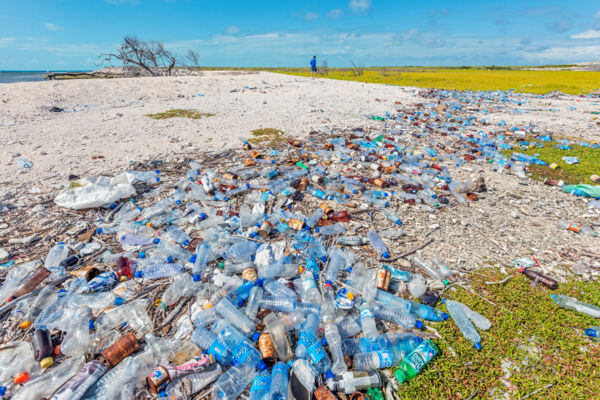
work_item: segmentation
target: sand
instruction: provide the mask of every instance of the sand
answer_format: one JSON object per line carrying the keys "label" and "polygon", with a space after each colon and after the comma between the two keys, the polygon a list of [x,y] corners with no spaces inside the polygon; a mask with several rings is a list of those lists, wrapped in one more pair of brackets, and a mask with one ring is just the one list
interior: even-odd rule
{"label": "sand", "polygon": [[[1,165],[0,190],[23,186],[39,191],[63,187],[71,173],[81,177],[102,173],[112,175],[127,168],[130,162],[158,156],[192,156],[202,150],[216,150],[239,145],[238,137],[249,138],[251,130],[259,128],[279,128],[289,137],[303,137],[313,130],[341,127],[361,127],[378,126],[367,117],[395,111],[398,100],[403,104],[428,101],[417,94],[420,89],[414,88],[323,79],[312,79],[265,72],[247,73],[221,71],[206,73],[202,76],[73,80],[0,84],[0,161]],[[598,110],[598,100],[566,96],[553,100],[530,95],[523,95],[522,114],[499,112],[484,114],[483,109],[493,110],[491,103],[484,104],[474,115],[490,120],[490,129],[504,129],[496,124],[503,120],[509,125],[535,123],[540,129],[588,140],[600,140],[600,128],[589,111]],[[145,115],[177,108],[194,109],[216,115],[200,120],[181,118],[154,120]],[[16,165],[18,157],[25,157],[33,161],[33,168],[24,170]],[[63,108],[68,112],[55,113],[47,111],[52,106]]]}

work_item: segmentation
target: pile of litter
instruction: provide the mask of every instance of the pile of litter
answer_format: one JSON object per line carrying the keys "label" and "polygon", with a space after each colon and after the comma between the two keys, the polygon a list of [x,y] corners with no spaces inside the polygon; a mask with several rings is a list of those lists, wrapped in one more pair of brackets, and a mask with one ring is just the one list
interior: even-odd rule
{"label": "pile of litter", "polygon": [[[76,218],[61,232],[69,238],[55,244],[37,259],[13,259],[5,265],[0,293],[3,341],[0,351],[0,390],[5,399],[126,399],[162,396],[171,399],[200,399],[210,394],[214,399],[234,399],[250,387],[249,398],[300,398],[335,399],[334,393],[367,392],[370,398],[392,397],[399,384],[415,377],[439,351],[424,328],[453,321],[476,350],[486,346],[478,331],[491,329],[490,320],[461,303],[439,297],[458,278],[442,257],[424,258],[419,251],[428,241],[402,253],[396,243],[404,234],[398,206],[405,203],[431,214],[474,201],[487,189],[483,179],[460,182],[455,176],[465,164],[480,163],[520,175],[535,158],[505,157],[500,151],[512,145],[504,135],[472,131],[473,119],[463,116],[461,102],[452,97],[441,106],[436,101],[382,117],[382,129],[372,133],[360,129],[312,132],[307,141],[286,140],[272,148],[254,148],[242,138],[242,149],[225,151],[171,166],[149,161],[114,177],[94,177],[72,181],[53,201]],[[525,258],[514,262],[527,277],[554,289],[558,282],[536,271],[535,262]],[[600,308],[557,294],[557,304],[600,318]],[[560,228],[596,237],[594,229],[559,220]],[[34,235],[8,243],[27,245],[42,239]],[[398,259],[410,260],[411,269],[393,266]],[[589,328],[588,336],[598,335],[598,328]],[[448,98],[446,92],[434,96]]]}

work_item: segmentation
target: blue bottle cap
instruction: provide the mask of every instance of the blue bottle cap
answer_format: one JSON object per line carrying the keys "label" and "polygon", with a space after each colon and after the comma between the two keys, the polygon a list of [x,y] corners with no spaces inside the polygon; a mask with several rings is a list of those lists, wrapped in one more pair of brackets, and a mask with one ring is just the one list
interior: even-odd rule
{"label": "blue bottle cap", "polygon": [[156,171],[155,169],[155,173],[158,174],[160,173],[160,170],[157,169]]}
{"label": "blue bottle cap", "polygon": [[265,362],[261,360],[258,364],[257,369],[261,372],[267,369],[268,369],[268,367]]}
{"label": "blue bottle cap", "polygon": [[174,262],[174,260],[172,256],[168,256],[170,257],[167,257],[167,262],[172,263]]}
{"label": "blue bottle cap", "polygon": [[143,278],[143,272],[141,271],[136,271],[134,275],[137,278]]}
{"label": "blue bottle cap", "polygon": [[423,323],[421,322],[423,321],[417,320],[415,324],[415,327],[418,329],[422,329],[423,327]]}
{"label": "blue bottle cap", "polygon": [[325,283],[326,285],[330,285],[331,286],[332,285],[332,281],[328,280],[326,280]]}
{"label": "blue bottle cap", "polygon": [[329,370],[326,373],[326,379],[330,379],[334,378],[335,375]]}
{"label": "blue bottle cap", "polygon": [[103,232],[102,228],[99,228],[95,231],[99,234],[102,234],[102,230]]}
{"label": "blue bottle cap", "polygon": [[249,235],[250,238],[253,238],[257,236],[259,234],[256,232],[251,232]]}
{"label": "blue bottle cap", "polygon": [[315,232],[319,233],[320,232],[320,228],[318,226],[316,229],[315,227]]}
{"label": "blue bottle cap", "polygon": [[243,306],[244,302],[244,300],[240,298],[239,300],[238,298],[238,308]]}
{"label": "blue bottle cap", "polygon": [[479,343],[475,343],[473,347],[474,348],[477,350],[481,350],[482,348],[481,344]]}
{"label": "blue bottle cap", "polygon": [[235,367],[238,363],[237,359],[236,361],[235,359],[232,363],[232,367]]}
{"label": "blue bottle cap", "polygon": [[117,297],[115,300],[115,305],[119,306],[123,304],[125,300],[121,297]]}
{"label": "blue bottle cap", "polygon": [[382,255],[383,258],[390,258],[390,256],[388,252],[384,252]]}
{"label": "blue bottle cap", "polygon": [[198,274],[194,274],[193,277],[193,281],[196,282],[200,281],[200,275]]}
{"label": "blue bottle cap", "polygon": [[153,241],[154,244],[157,244],[161,241],[160,240],[159,238],[155,238]]}
{"label": "blue bottle cap", "polygon": [[61,242],[56,243],[59,245],[64,245],[65,243],[61,241]]}
{"label": "blue bottle cap", "polygon": [[177,200],[174,202],[178,205],[182,204],[181,203],[181,200]]}
{"label": "blue bottle cap", "polygon": [[255,261],[255,256],[253,255],[250,257],[251,261]]}
{"label": "blue bottle cap", "polygon": [[145,252],[139,252],[138,254],[138,258],[142,259],[145,258]]}
{"label": "blue bottle cap", "polygon": [[206,219],[208,218],[207,214],[203,213],[201,213],[200,216],[202,219]]}
{"label": "blue bottle cap", "polygon": [[321,338],[321,342],[322,346],[327,346],[327,342],[325,338]]}
{"label": "blue bottle cap", "polygon": [[114,203],[111,203],[109,207],[111,209],[113,209],[117,207],[118,206]]}
{"label": "blue bottle cap", "polygon": [[254,283],[255,286],[262,286],[264,281],[263,279],[257,279]]}
{"label": "blue bottle cap", "polygon": [[189,240],[184,240],[183,243],[184,246],[188,246],[190,242]]}
{"label": "blue bottle cap", "polygon": [[89,330],[93,330],[94,328],[94,320],[89,320]]}
{"label": "blue bottle cap", "polygon": [[4,386],[0,386],[0,396],[4,396],[7,390],[7,387]]}
{"label": "blue bottle cap", "polygon": [[259,332],[255,332],[252,337],[252,340],[256,342],[259,338],[261,334]]}
{"label": "blue bottle cap", "polygon": [[320,259],[323,263],[327,262],[327,256],[324,256],[320,257]]}
{"label": "blue bottle cap", "polygon": [[197,254],[194,254],[190,257],[189,262],[191,263],[195,263],[195,262],[197,258]]}
{"label": "blue bottle cap", "polygon": [[592,329],[585,329],[585,334],[590,337],[596,337],[597,335],[596,330]]}

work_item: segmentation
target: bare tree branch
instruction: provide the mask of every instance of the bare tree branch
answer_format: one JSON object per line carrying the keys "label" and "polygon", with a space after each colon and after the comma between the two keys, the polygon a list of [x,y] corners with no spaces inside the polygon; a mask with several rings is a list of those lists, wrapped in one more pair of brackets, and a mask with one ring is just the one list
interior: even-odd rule
{"label": "bare tree branch", "polygon": [[163,42],[155,41],[147,42],[131,36],[125,36],[120,48],[116,53],[107,53],[100,56],[102,64],[107,64],[112,65],[113,60],[126,65],[132,65],[137,66],[148,72],[150,75],[155,76],[164,74],[171,75],[172,71],[176,64],[177,60],[173,53],[166,49]]}

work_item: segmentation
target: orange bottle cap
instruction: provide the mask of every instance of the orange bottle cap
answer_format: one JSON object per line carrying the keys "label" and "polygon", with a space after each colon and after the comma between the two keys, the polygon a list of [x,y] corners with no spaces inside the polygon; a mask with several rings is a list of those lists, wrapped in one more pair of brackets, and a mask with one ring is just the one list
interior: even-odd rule
{"label": "orange bottle cap", "polygon": [[30,321],[23,321],[19,326],[19,328],[23,330],[27,330],[32,324],[32,322]]}
{"label": "orange bottle cap", "polygon": [[29,378],[29,373],[27,372],[22,372],[14,377],[13,380],[15,384],[20,384],[26,382]]}

